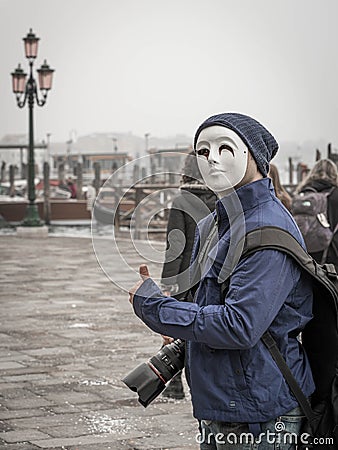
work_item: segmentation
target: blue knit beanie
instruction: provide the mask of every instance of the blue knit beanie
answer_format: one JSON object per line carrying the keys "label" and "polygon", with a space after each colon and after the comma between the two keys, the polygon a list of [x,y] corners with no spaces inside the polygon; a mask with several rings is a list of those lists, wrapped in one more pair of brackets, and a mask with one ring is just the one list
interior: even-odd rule
{"label": "blue knit beanie", "polygon": [[248,116],[238,113],[222,113],[210,117],[203,122],[199,127],[196,132],[194,140],[194,149],[196,149],[196,145],[200,132],[207,127],[218,125],[219,126],[223,126],[232,130],[238,135],[247,146],[249,150],[256,162],[258,168],[264,177],[266,177],[269,170],[269,164],[271,160],[276,154],[278,150],[278,143],[268,130],[262,125],[254,119]]}

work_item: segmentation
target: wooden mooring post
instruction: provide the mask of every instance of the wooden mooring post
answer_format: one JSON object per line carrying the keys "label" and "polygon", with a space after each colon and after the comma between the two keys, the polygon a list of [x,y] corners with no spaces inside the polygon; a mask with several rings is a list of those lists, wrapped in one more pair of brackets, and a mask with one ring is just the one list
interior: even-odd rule
{"label": "wooden mooring post", "polygon": [[50,225],[51,219],[51,215],[50,194],[50,167],[48,162],[44,162],[43,167],[44,190],[44,222],[45,220],[46,225]]}

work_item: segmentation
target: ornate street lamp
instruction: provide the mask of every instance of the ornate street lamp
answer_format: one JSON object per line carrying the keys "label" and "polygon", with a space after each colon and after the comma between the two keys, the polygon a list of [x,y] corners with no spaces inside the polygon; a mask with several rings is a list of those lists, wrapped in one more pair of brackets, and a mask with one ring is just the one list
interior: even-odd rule
{"label": "ornate street lamp", "polygon": [[39,98],[37,84],[33,76],[33,65],[37,55],[39,37],[38,39],[31,29],[24,39],[25,55],[29,62],[30,71],[28,80],[26,81],[27,74],[23,70],[19,64],[12,74],[12,85],[13,91],[16,96],[17,106],[22,109],[28,102],[29,114],[29,132],[28,161],[28,196],[29,202],[22,225],[27,226],[39,226],[43,225],[39,216],[37,206],[35,202],[36,198],[35,189],[35,170],[34,147],[33,107],[35,102],[39,106],[43,106],[46,102],[48,92],[52,86],[52,78],[54,70],[50,68],[45,59],[41,67],[37,70],[39,81],[39,87],[43,98]]}

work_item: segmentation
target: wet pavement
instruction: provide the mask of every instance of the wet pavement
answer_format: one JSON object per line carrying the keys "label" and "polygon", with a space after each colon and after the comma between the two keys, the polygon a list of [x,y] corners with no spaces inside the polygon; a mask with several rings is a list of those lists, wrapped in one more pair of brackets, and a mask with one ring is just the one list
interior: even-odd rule
{"label": "wet pavement", "polygon": [[[52,235],[44,239],[19,238],[14,235],[1,235],[0,241],[0,449],[15,450],[54,449],[66,450],[175,449],[198,449],[196,442],[197,424],[192,416],[190,398],[185,381],[186,398],[180,401],[168,400],[160,396],[146,409],[138,403],[137,396],[120,381],[129,371],[158,351],[162,339],[151,331],[134,315],[126,292],[107,278],[97,262],[90,238],[57,237]],[[111,243],[102,239],[99,246],[105,254],[106,262],[111,260],[110,271],[118,277],[120,271],[124,286],[135,281],[129,271],[121,266],[121,257],[110,247]],[[122,240],[119,246],[121,253],[129,256],[128,264],[136,269],[145,260],[141,253],[136,258],[129,240]],[[149,266],[152,274],[159,276],[161,264],[155,262]]]}

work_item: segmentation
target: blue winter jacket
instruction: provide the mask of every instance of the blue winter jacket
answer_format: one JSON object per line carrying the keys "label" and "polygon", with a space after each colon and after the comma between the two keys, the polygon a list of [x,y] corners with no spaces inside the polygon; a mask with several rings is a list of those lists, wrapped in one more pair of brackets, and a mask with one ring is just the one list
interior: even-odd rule
{"label": "blue winter jacket", "polygon": [[[194,303],[184,303],[163,295],[153,279],[147,279],[137,291],[134,300],[134,312],[155,332],[187,340],[187,363],[190,375],[190,384],[194,416],[199,419],[251,423],[264,422],[277,417],[296,407],[297,403],[270,354],[260,339],[267,328],[272,333],[293,374],[307,397],[314,392],[314,385],[308,360],[296,336],[312,317],[312,287],[310,278],[289,256],[276,250],[260,250],[246,258],[233,262],[232,257],[241,237],[250,230],[267,225],[280,227],[290,232],[304,245],[301,235],[292,217],[276,197],[270,179],[264,178],[239,188],[236,192],[218,201],[215,212],[199,223],[194,246],[192,268],[200,258],[200,251],[216,219],[218,230],[218,245],[208,250],[209,264],[205,263]],[[221,292],[222,277],[229,269],[232,273],[225,299]]]}

